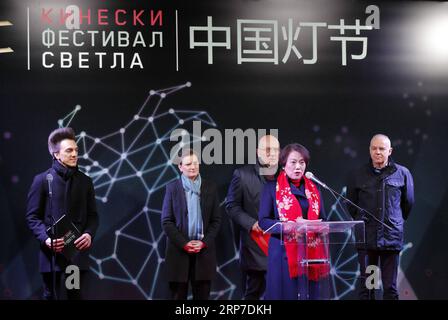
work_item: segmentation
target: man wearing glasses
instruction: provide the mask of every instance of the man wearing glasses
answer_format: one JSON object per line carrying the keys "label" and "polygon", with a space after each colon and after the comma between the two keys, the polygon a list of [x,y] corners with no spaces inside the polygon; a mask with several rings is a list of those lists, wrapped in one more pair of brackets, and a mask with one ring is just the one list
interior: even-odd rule
{"label": "man wearing glasses", "polygon": [[243,272],[243,291],[245,300],[259,300],[263,295],[266,284],[265,277],[267,265],[267,256],[251,235],[256,235],[261,236],[263,231],[258,224],[258,215],[260,196],[264,183],[268,180],[273,180],[277,171],[280,144],[276,136],[266,135],[260,138],[258,142],[257,154],[258,160],[256,164],[248,165],[242,167],[235,170],[229,188],[225,204],[227,212],[231,218],[240,228],[240,262]]}

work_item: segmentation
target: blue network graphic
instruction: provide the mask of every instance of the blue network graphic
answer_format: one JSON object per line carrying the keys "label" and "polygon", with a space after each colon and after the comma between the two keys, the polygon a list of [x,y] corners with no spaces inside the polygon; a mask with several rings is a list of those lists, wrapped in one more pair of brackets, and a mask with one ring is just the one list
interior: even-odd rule
{"label": "blue network graphic", "polygon": [[[192,86],[189,82],[182,85],[156,91],[152,89],[139,110],[126,125],[107,135],[100,137],[93,136],[83,131],[76,137],[79,148],[80,169],[92,178],[95,188],[97,200],[103,203],[120,200],[109,198],[114,186],[121,182],[132,183],[136,181],[143,186],[146,194],[143,208],[129,217],[128,221],[115,231],[114,247],[110,255],[103,257],[90,256],[95,265],[92,270],[99,278],[125,283],[136,287],[145,299],[154,299],[160,268],[164,260],[161,250],[164,237],[155,227],[160,225],[161,203],[153,204],[151,199],[155,193],[161,191],[169,183],[178,178],[178,171],[175,165],[171,162],[168,144],[172,131],[192,121],[197,121],[215,128],[216,124],[206,111],[179,110],[171,108],[167,111],[161,111],[162,102],[170,95],[180,90]],[[226,268],[240,259],[237,249],[234,245],[231,259],[217,267],[218,275],[225,285],[223,289],[211,292],[211,296],[216,299],[225,298],[231,299],[236,287],[225,273]],[[136,269],[134,261],[131,269],[126,253],[120,254],[120,241],[133,241],[142,258]],[[81,106],[76,106],[72,112],[58,121],[60,127],[69,126],[77,113],[81,110]],[[189,139],[191,143],[205,141],[205,137],[192,135]],[[142,226],[148,231],[145,236],[141,232],[133,233],[135,225]],[[151,272],[150,280],[147,273],[149,264],[158,265]],[[107,272],[103,266],[114,264],[113,272]],[[148,279],[152,285],[147,286]]]}
{"label": "blue network graphic", "polygon": [[[138,184],[144,191],[143,206],[126,217],[125,221],[114,231],[114,242],[110,254],[101,257],[91,255],[93,265],[91,269],[99,279],[109,280],[135,287],[146,300],[160,298],[156,292],[164,258],[164,236],[160,228],[161,203],[152,200],[156,193],[160,193],[168,183],[178,178],[178,170],[171,161],[169,144],[172,131],[197,120],[211,127],[217,126],[208,113],[204,111],[170,109],[164,110],[163,105],[169,96],[183,89],[190,87],[190,83],[159,90],[151,90],[141,107],[126,124],[109,134],[99,137],[83,131],[76,137],[79,148],[79,168],[93,179],[97,200],[101,203],[119,203],[120,199],[111,196],[114,187],[121,183],[134,185]],[[332,256],[331,277],[332,299],[341,299],[354,290],[356,278],[359,273],[354,246],[350,244],[352,236],[348,235],[340,250]],[[239,252],[233,241],[226,241],[233,244],[230,258],[217,267],[218,282],[210,296],[215,299],[233,299],[237,286],[229,277],[227,270],[238,268]],[[81,108],[78,104],[68,115],[58,121],[59,128],[69,126]],[[344,220],[344,216],[338,208],[341,199],[336,197],[336,202],[332,205],[329,215],[329,220]],[[192,135],[189,142],[206,141],[205,137]],[[233,240],[233,230],[231,225],[229,232],[224,233]],[[129,258],[129,250],[133,252],[139,259]]]}

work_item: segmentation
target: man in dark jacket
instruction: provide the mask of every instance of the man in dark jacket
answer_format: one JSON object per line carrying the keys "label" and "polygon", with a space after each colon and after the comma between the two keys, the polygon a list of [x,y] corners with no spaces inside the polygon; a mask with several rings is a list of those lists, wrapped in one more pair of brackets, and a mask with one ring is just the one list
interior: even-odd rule
{"label": "man in dark jacket", "polygon": [[[76,265],[80,271],[80,287],[82,284],[84,275],[89,266],[89,252],[98,224],[98,218],[95,200],[94,187],[90,178],[78,170],[77,164],[78,158],[78,149],[75,139],[75,132],[70,128],[60,128],[51,133],[48,140],[49,151],[53,158],[53,164],[51,168],[35,176],[28,195],[26,218],[28,226],[40,244],[39,262],[44,284],[43,297],[50,300],[60,297],[60,289],[61,275],[65,273],[67,265]],[[74,242],[77,252],[70,261],[62,253],[64,249],[64,238],[55,239],[51,242],[49,229],[53,221],[57,221],[65,214],[81,234]],[[81,299],[81,292],[79,288],[70,289],[66,287],[67,299]],[[52,262],[52,246],[55,253],[55,287],[53,287]]]}
{"label": "man in dark jacket", "polygon": [[201,178],[199,171],[199,162],[197,157],[191,149],[186,149],[180,158],[179,169],[182,174],[180,179],[174,181],[167,185],[163,204],[161,221],[163,229],[167,237],[167,244],[165,260],[165,268],[171,292],[171,298],[175,300],[183,300],[187,299],[189,282],[191,284],[194,300],[207,300],[210,294],[211,282],[215,277],[217,265],[215,239],[220,228],[221,218],[217,188],[213,182]]}
{"label": "man in dark jacket", "polygon": [[258,226],[258,216],[260,196],[263,187],[267,180],[273,180],[278,167],[279,145],[277,138],[271,135],[265,135],[259,139],[257,151],[258,159],[258,163],[254,165],[249,165],[239,168],[234,171],[233,176],[228,192],[226,200],[226,209],[228,214],[231,218],[240,228],[240,262],[243,272],[243,291],[245,300],[258,300],[262,297],[265,290],[266,284],[265,276],[267,267],[267,258],[265,254],[251,236],[251,232],[262,233],[263,230]]}
{"label": "man in dark jacket", "polygon": [[397,279],[399,260],[399,254],[403,247],[403,230],[404,222],[408,217],[414,202],[414,188],[412,176],[408,169],[393,162],[390,156],[392,152],[390,139],[386,135],[378,134],[371,139],[370,146],[371,161],[351,174],[347,188],[347,197],[360,207],[373,214],[383,225],[364,212],[362,212],[351,206],[349,211],[355,220],[366,220],[365,229],[365,244],[358,247],[358,256],[361,274],[358,283],[359,299],[374,299],[374,291],[367,288],[366,279],[366,267],[370,265],[380,265],[383,288],[383,299],[398,299]]}

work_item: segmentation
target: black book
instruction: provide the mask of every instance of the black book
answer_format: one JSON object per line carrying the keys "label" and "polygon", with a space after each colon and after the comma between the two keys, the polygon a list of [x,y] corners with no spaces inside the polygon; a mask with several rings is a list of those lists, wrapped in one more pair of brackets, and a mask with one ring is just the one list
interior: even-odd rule
{"label": "black book", "polygon": [[[57,220],[54,227],[55,233],[55,238],[64,238],[64,247],[61,253],[70,261],[79,251],[76,247],[74,243],[75,240],[80,237],[81,233],[77,227],[76,227],[68,216],[64,214],[62,217]],[[47,229],[48,234],[51,234],[51,227]]]}

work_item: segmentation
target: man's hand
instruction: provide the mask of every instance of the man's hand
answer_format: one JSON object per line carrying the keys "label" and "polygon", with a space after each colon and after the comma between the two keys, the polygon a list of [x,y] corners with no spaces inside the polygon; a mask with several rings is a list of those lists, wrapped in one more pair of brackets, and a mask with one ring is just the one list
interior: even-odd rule
{"label": "man's hand", "polygon": [[184,250],[189,253],[199,253],[205,246],[205,245],[202,241],[198,240],[190,240],[183,248]]}
{"label": "man's hand", "polygon": [[261,229],[258,223],[258,221],[256,221],[253,225],[251,229],[252,231],[257,232],[261,232],[259,233],[263,232],[263,231],[262,227]]}
{"label": "man's hand", "polygon": [[[59,238],[57,239],[53,239],[53,251],[57,253],[61,252],[63,250],[64,246],[64,240],[63,238]],[[47,238],[45,242],[46,246],[51,250],[51,238]]]}
{"label": "man's hand", "polygon": [[90,248],[92,242],[91,237],[91,235],[87,233],[83,233],[78,239],[76,239],[74,243],[77,249],[81,251],[84,250],[86,250]]}

